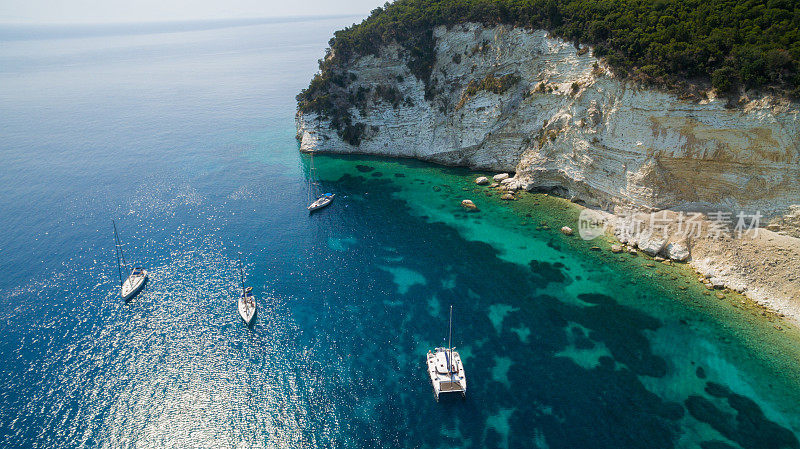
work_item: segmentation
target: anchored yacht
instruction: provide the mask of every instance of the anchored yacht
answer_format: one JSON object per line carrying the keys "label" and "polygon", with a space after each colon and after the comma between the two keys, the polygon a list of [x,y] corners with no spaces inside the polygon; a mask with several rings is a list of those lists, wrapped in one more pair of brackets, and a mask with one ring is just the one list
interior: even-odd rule
{"label": "anchored yacht", "polygon": [[243,266],[240,259],[239,263],[241,280],[242,292],[238,299],[238,311],[240,316],[249,327],[254,318],[257,308],[254,296],[252,292],[252,287],[245,287]]}
{"label": "anchored yacht", "polygon": [[136,296],[142,289],[146,283],[148,276],[148,272],[140,267],[134,267],[128,277],[123,282],[122,275],[122,269],[128,270],[128,266],[123,253],[122,244],[118,234],[115,221],[111,220],[114,226],[115,246],[117,261],[117,265],[121,288],[120,293],[122,298],[127,302]]}
{"label": "anchored yacht", "polygon": [[451,344],[452,330],[452,304],[450,310],[450,318],[448,342],[448,347],[437,347],[433,351],[429,350],[426,359],[428,371],[434,391],[434,396],[438,403],[440,393],[460,393],[464,398],[467,389],[465,372],[461,358],[459,354]]}

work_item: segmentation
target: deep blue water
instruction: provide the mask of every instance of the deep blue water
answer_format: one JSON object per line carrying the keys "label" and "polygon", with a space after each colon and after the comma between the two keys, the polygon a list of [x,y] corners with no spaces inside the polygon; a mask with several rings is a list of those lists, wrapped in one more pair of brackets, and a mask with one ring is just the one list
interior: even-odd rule
{"label": "deep blue water", "polygon": [[[551,447],[704,447],[799,447],[798,362],[800,347],[793,335],[735,306],[739,298],[720,301],[704,295],[687,270],[645,267],[645,261],[590,252],[552,229],[575,218],[571,208],[554,198],[532,195],[527,203],[511,207],[472,189],[473,173],[414,162],[317,156],[315,162],[322,189],[339,194],[333,206],[309,217],[309,157],[300,155],[294,136],[294,95],[307,84],[332,32],[357,18],[132,27],[128,29],[7,29],[0,33],[0,305],[0,445],[7,447]],[[469,384],[468,398],[434,402],[423,364],[425,352],[443,340],[448,304],[455,305],[455,342],[465,360]],[[152,271],[146,291],[127,305],[119,299],[111,220],[116,219],[128,257]],[[256,324],[248,330],[234,311],[239,253],[260,306]],[[466,215],[457,205],[464,195],[474,196],[482,212]]]}

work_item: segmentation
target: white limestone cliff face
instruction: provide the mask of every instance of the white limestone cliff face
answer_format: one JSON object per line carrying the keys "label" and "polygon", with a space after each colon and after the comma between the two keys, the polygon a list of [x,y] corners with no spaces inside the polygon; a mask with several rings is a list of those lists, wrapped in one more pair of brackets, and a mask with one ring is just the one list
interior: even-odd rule
{"label": "white limestone cliff face", "polygon": [[[765,99],[748,103],[743,108],[725,109],[726,100],[713,98],[700,102],[679,99],[676,95],[642,87],[616,78],[590,52],[541,32],[505,26],[485,27],[475,24],[436,28],[437,56],[432,76],[438,91],[430,101],[424,100],[424,84],[410,73],[402,52],[396,44],[383,47],[380,57],[367,56],[357,59],[347,69],[357,77],[350,87],[395,86],[406,100],[396,107],[373,98],[361,112],[353,108],[354,121],[367,124],[365,137],[357,148],[344,142],[328,124],[312,114],[297,114],[296,122],[302,151],[376,154],[419,158],[445,164],[515,172],[514,183],[522,188],[562,188],[566,196],[600,207],[672,208],[690,205],[753,211],[775,216],[800,201],[800,117],[798,104]],[[519,76],[521,80],[499,95],[482,89],[470,97],[465,94],[468,83],[493,75],[498,77],[509,74]]]}

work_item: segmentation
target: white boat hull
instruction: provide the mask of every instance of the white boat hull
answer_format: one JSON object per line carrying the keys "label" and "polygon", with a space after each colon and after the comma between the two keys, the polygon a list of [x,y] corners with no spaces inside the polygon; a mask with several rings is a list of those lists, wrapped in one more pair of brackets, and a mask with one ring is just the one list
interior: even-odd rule
{"label": "white boat hull", "polygon": [[244,321],[249,326],[253,320],[255,316],[257,307],[256,308],[255,298],[252,296],[243,297],[245,296],[240,296],[238,300],[238,311],[240,316]]}
{"label": "white boat hull", "polygon": [[336,194],[333,194],[329,196],[323,196],[319,198],[306,208],[310,211],[311,212],[316,210],[321,209],[329,205],[332,201]]}
{"label": "white boat hull", "polygon": [[434,396],[438,402],[441,393],[460,393],[464,398],[467,388],[465,372],[459,353],[456,351],[445,348],[436,348],[434,352],[428,351],[426,362],[428,371],[434,391]]}
{"label": "white boat hull", "polygon": [[144,286],[148,276],[148,272],[146,270],[142,270],[141,274],[131,274],[121,286],[121,295],[124,300],[128,301],[138,294]]}

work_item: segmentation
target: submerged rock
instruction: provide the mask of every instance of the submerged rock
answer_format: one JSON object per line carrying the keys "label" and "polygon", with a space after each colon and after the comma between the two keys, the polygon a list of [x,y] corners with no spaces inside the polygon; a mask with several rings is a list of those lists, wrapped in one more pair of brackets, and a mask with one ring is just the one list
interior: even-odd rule
{"label": "submerged rock", "polygon": [[475,205],[473,201],[468,199],[465,199],[461,201],[461,205],[464,209],[472,211],[477,211],[478,207]]}
{"label": "submerged rock", "polygon": [[560,229],[563,234],[569,236],[573,235],[573,229],[567,226],[564,226]]}
{"label": "submerged rock", "polygon": [[503,194],[501,197],[502,200],[513,200],[515,199],[514,195],[510,193],[505,193],[507,194]]}
{"label": "submerged rock", "polygon": [[624,250],[623,249],[621,245],[616,245],[616,244],[611,246],[611,251],[614,253],[620,253]]}

